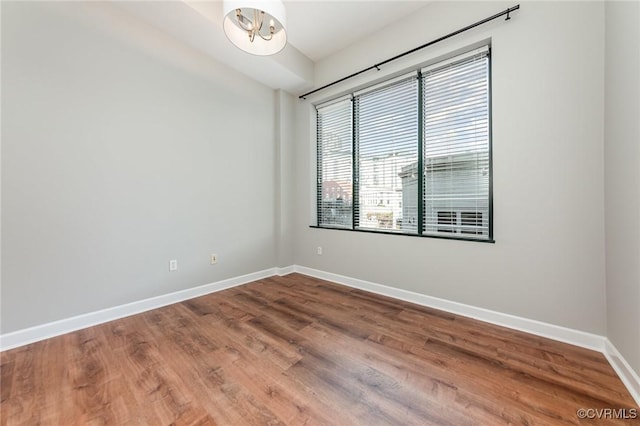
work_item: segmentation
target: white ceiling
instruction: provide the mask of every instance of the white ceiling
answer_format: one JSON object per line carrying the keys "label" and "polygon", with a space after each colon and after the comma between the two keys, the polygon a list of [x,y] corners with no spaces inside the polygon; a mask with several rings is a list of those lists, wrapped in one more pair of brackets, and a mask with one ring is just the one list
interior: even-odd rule
{"label": "white ceiling", "polygon": [[137,20],[143,25],[150,26],[173,38],[189,48],[194,49],[274,89],[284,89],[294,94],[312,88],[314,84],[313,77],[314,62],[341,50],[360,39],[377,32],[382,28],[413,13],[427,4],[426,0],[403,1],[383,0],[336,1],[328,0],[286,0],[288,44],[280,53],[267,57],[254,56],[241,51],[228,41],[222,30],[222,1],[174,0],[161,2],[149,1],[135,1],[113,2],[109,4]]}
{"label": "white ceiling", "polygon": [[289,42],[314,62],[343,49],[356,41],[376,32],[382,28],[412,13],[426,5],[428,1],[395,1],[391,0],[383,1],[339,1],[296,0],[284,2],[287,12],[287,32]]}

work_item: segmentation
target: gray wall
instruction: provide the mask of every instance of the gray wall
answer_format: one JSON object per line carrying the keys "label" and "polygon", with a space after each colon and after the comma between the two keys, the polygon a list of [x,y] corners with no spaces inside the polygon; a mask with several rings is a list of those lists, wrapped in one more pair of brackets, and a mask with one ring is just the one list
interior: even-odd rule
{"label": "gray wall", "polygon": [[[604,195],[603,135],[604,129],[604,4],[592,2],[525,2],[509,23],[500,19],[377,72],[371,72],[352,83],[357,85],[395,71],[491,38],[492,45],[495,244],[338,231],[308,228],[314,221],[314,151],[312,102],[319,102],[346,90],[346,85],[299,104],[297,111],[297,216],[294,258],[297,264],[476,306],[598,334],[605,334]],[[385,28],[380,37],[367,38],[317,63],[316,72],[317,86],[367,66],[506,8],[513,3],[435,2],[417,12],[414,16]],[[323,256],[316,255],[316,246],[323,246]]]}
{"label": "gray wall", "polygon": [[[110,12],[108,4],[71,2],[21,3],[2,2],[2,333],[273,267],[276,263],[275,216],[275,92],[183,47],[150,27],[130,27],[131,22]],[[179,271],[168,272],[168,260],[179,260]],[[220,261],[215,267],[209,264],[209,253],[218,253]],[[97,25],[91,16],[100,15],[104,25]]]}
{"label": "gray wall", "polygon": [[605,160],[606,232],[607,323],[607,336],[635,370],[640,375],[640,134],[640,2],[606,2],[606,79]]}
{"label": "gray wall", "polygon": [[294,172],[293,156],[295,139],[294,134],[295,101],[292,95],[279,89],[276,93],[276,125],[277,131],[276,146],[276,176],[277,196],[276,200],[277,208],[276,220],[277,252],[278,256],[277,267],[286,267],[294,264],[293,253],[293,216],[294,212],[291,206],[293,204]]}

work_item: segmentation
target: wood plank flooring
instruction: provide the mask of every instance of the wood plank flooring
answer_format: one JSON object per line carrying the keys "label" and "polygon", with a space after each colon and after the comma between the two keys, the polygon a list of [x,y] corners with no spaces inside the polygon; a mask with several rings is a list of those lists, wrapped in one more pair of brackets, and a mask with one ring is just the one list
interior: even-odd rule
{"label": "wood plank flooring", "polygon": [[[640,424],[640,411],[602,354],[520,332],[296,274],[273,277],[1,353],[0,425],[456,425],[519,425]],[[577,409],[622,408],[629,418],[637,409],[638,419],[578,419]]]}

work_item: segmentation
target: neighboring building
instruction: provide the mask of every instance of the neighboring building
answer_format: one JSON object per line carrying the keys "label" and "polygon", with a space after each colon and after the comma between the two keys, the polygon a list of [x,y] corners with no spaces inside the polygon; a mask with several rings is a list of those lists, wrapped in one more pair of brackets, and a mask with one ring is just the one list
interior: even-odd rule
{"label": "neighboring building", "polygon": [[[391,155],[362,157],[359,164],[359,171],[360,181],[358,189],[359,210],[358,215],[358,228],[364,228],[402,230],[403,200],[403,188],[402,181],[399,175],[404,166],[416,159],[407,156],[390,154]],[[352,223],[352,214],[351,209],[353,205],[352,182],[344,179],[344,170],[349,170],[347,164],[350,159],[346,154],[332,152],[332,160],[337,166],[331,170],[332,174],[323,176],[322,185],[322,198],[320,206],[322,216],[325,224],[350,227]]]}
{"label": "neighboring building", "polygon": [[323,168],[321,179],[322,185],[321,198],[318,202],[319,213],[324,225],[329,225],[339,227],[352,227],[352,207],[353,203],[352,184],[352,157],[350,137],[337,133],[330,133],[325,136],[325,149],[322,154],[324,159],[331,167]]}
{"label": "neighboring building", "polygon": [[[488,155],[485,151],[427,158],[424,165],[425,174],[424,197],[425,195],[424,232],[446,232],[479,235],[487,235],[489,218],[488,193],[489,178],[488,174]],[[399,176],[402,180],[403,217],[402,230],[415,230],[417,225],[417,162],[403,168]],[[487,164],[478,171],[478,163]]]}
{"label": "neighboring building", "polygon": [[391,154],[383,156],[362,157],[359,166],[360,175],[359,198],[359,227],[366,228],[401,230],[403,207],[403,192],[402,181],[399,175],[403,166],[415,159],[408,156]]}
{"label": "neighboring building", "polygon": [[322,199],[320,204],[321,212],[325,224],[340,226],[350,227],[352,222],[352,186],[351,181],[322,181]]}
{"label": "neighboring building", "polygon": [[[489,215],[488,206],[488,156],[487,152],[469,152],[451,155],[426,157],[424,164],[425,182],[424,187],[425,207],[423,232],[445,232],[478,235],[487,235]],[[358,227],[416,232],[418,224],[418,172],[416,159],[399,155],[388,155],[383,157],[361,158],[359,166],[360,184],[358,190],[359,207],[358,216]],[[353,217],[352,181],[340,178],[336,175],[322,181],[321,213],[326,224],[351,228]],[[487,165],[479,168],[478,163]]]}
{"label": "neighboring building", "polygon": [[418,222],[418,176],[417,163],[415,162],[411,164],[403,167],[399,175],[402,187],[402,207],[401,230],[409,232],[414,232],[417,230]]}

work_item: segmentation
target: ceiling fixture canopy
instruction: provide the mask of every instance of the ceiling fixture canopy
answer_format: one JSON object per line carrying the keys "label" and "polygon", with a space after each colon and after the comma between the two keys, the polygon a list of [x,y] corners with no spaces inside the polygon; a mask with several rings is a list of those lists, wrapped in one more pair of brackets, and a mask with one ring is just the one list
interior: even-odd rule
{"label": "ceiling fixture canopy", "polygon": [[282,50],[286,44],[287,38],[285,29],[286,21],[286,11],[283,3],[279,0],[223,0],[223,29],[228,39],[239,48],[249,53],[257,55],[272,55]]}

